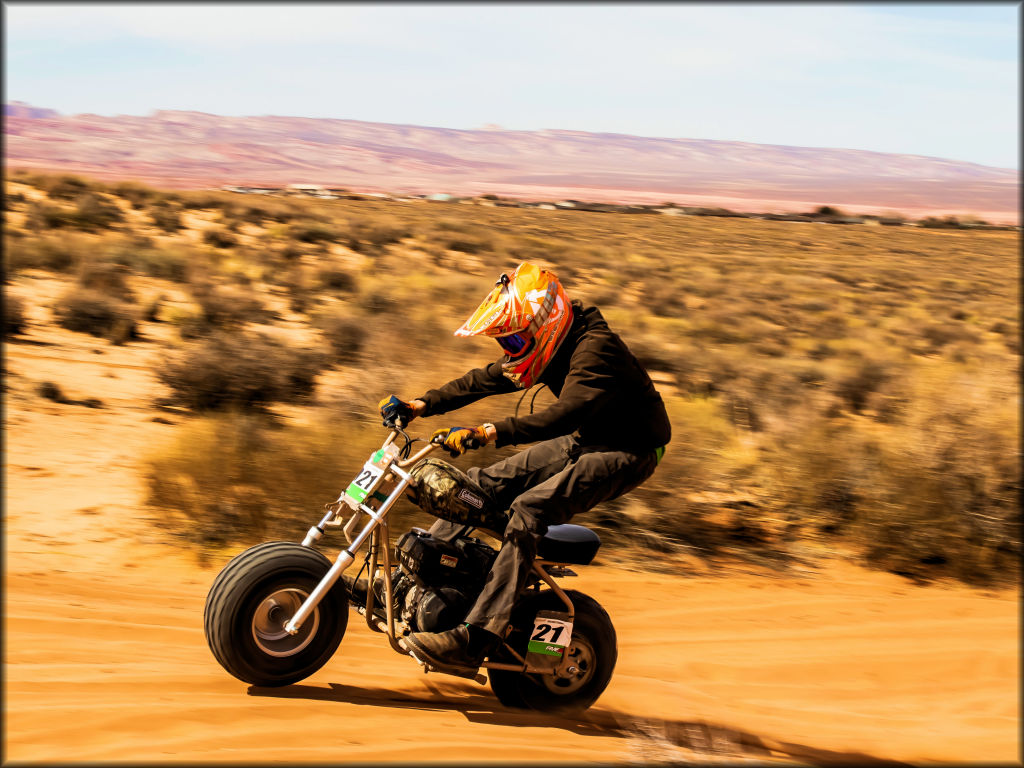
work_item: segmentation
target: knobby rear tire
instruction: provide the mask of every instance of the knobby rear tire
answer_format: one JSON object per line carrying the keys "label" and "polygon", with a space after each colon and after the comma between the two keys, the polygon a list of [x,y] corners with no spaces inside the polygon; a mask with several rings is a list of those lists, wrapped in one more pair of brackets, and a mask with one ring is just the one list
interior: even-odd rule
{"label": "knobby rear tire", "polygon": [[[503,670],[488,670],[489,683],[498,700],[506,707],[564,714],[585,710],[597,700],[609,684],[617,659],[617,636],[609,615],[597,601],[575,590],[566,590],[575,611],[570,648],[586,656],[587,669],[577,683],[546,677]],[[536,612],[542,610],[565,611],[565,605],[553,591],[545,590],[534,594],[527,593],[512,615],[513,629],[506,642],[525,658]],[[515,662],[510,654],[499,653],[491,657],[494,661]],[[559,686],[561,682],[567,683],[564,689]]]}
{"label": "knobby rear tire", "polygon": [[304,624],[296,637],[283,633],[283,625],[331,567],[330,561],[319,551],[295,543],[278,541],[260,544],[240,553],[227,564],[212,583],[204,609],[204,628],[207,641],[215,659],[234,677],[249,684],[263,686],[283,686],[302,680],[321,668],[337,650],[347,626],[348,608],[346,589],[340,580],[327,594]]}

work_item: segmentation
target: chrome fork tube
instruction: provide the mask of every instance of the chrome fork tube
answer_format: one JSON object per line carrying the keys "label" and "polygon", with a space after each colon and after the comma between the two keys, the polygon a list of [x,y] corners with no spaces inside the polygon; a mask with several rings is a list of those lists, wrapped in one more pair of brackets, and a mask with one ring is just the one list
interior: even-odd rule
{"label": "chrome fork tube", "polygon": [[377,557],[380,535],[379,527],[371,536],[369,548],[369,567],[367,575],[367,580],[368,586],[366,598],[364,605],[365,609],[365,620],[367,625],[371,630],[380,632],[373,617],[373,611],[376,598],[374,588],[376,579],[377,561]]}
{"label": "chrome fork tube", "polygon": [[385,592],[387,599],[386,613],[387,621],[387,634],[389,642],[393,649],[408,656],[409,651],[398,642],[394,624],[392,583],[391,574],[392,569],[390,557],[390,538],[388,525],[386,521],[382,521],[381,528],[384,539],[383,555],[384,567]]}
{"label": "chrome fork tube", "polygon": [[[374,511],[364,504],[360,506],[360,510],[368,515],[371,519],[348,547],[341,551],[337,559],[317,586],[292,617],[284,626],[285,631],[292,635],[297,634],[302,625],[326,594],[334,585],[342,573],[355,559],[355,554],[366,540],[381,523],[389,510],[409,485],[412,476],[392,464],[390,471],[401,478],[391,493],[383,503],[378,511]],[[372,573],[368,576],[372,579]]]}

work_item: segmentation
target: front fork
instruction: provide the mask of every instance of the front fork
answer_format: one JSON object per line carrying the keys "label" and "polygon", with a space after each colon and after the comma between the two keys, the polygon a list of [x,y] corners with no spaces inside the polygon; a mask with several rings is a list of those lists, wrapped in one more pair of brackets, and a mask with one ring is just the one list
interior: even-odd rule
{"label": "front fork", "polygon": [[[356,516],[360,510],[371,518],[346,548],[341,551],[336,561],[288,622],[284,626],[285,631],[292,635],[297,634],[305,621],[336,582],[344,570],[355,561],[355,554],[366,540],[382,525],[386,526],[385,518],[390,508],[401,496],[411,482],[411,475],[393,464],[388,471],[398,476],[399,481],[377,511],[364,504],[360,504]],[[310,546],[324,534],[323,527],[335,513],[331,512],[317,525],[311,528],[303,542],[303,546]],[[391,611],[389,602],[388,613]]]}
{"label": "front fork", "polygon": [[[359,509],[371,518],[360,532],[339,555],[336,561],[284,627],[285,631],[292,635],[297,634],[302,625],[347,568],[354,562],[356,553],[367,539],[371,537],[371,563],[367,578],[367,601],[366,610],[367,622],[371,629],[380,630],[371,623],[373,614],[373,585],[378,549],[383,549],[387,630],[389,642],[396,651],[408,655],[409,651],[398,642],[394,629],[390,552],[386,515],[411,483],[411,475],[393,464],[389,471],[398,476],[399,481],[377,511],[361,503]],[[570,598],[558,585],[545,566],[558,564],[543,560],[535,560],[532,567],[535,572],[565,604],[571,622],[574,618],[574,607]],[[484,668],[526,672],[542,671],[531,669],[523,657],[506,644],[506,648],[519,663],[515,664],[489,661],[483,663]],[[325,534],[324,527],[336,514],[332,511],[307,533],[301,545],[309,547]],[[357,518],[357,513],[345,528],[345,534]],[[412,464],[422,456],[417,456],[407,464]]]}

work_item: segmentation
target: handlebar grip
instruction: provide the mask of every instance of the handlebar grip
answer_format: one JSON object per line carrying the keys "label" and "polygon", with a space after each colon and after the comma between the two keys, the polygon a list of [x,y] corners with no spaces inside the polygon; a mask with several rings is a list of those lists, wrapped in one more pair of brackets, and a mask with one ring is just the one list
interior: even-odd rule
{"label": "handlebar grip", "polygon": [[477,449],[481,447],[481,444],[476,438],[470,437],[463,441],[464,447],[468,450]]}

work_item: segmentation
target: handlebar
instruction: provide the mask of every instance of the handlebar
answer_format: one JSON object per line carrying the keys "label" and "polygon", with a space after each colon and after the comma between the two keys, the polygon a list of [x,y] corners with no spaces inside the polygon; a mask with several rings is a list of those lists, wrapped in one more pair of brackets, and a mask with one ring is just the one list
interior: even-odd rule
{"label": "handlebar", "polygon": [[[443,447],[443,438],[439,436],[430,440],[426,446],[425,446],[412,456],[404,460],[396,462],[396,466],[403,469],[414,464],[422,459],[439,447]],[[400,424],[398,428],[392,427],[389,435],[382,447],[386,447],[395,441],[400,432],[401,427]],[[466,449],[477,449],[484,446],[474,438],[468,438],[464,443]]]}
{"label": "handlebar", "polygon": [[[416,463],[432,452],[442,444],[432,440],[425,446],[412,456],[402,461],[395,462],[398,467],[403,469]],[[394,441],[398,434],[397,430],[393,429],[385,446]]]}

